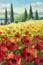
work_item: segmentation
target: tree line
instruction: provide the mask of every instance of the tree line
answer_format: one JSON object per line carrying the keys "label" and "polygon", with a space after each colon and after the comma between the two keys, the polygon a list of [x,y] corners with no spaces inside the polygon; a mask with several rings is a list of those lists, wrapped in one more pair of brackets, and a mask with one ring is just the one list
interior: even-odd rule
{"label": "tree line", "polygon": [[[13,5],[11,3],[11,7],[10,10],[11,8],[10,13],[10,21],[11,23],[14,22],[14,14],[13,9]],[[7,8],[5,8],[5,24],[9,23],[8,22],[7,12]]]}
{"label": "tree line", "polygon": [[[24,17],[22,21],[26,21],[28,19],[32,19],[30,18],[34,19],[32,8],[31,4],[30,6],[29,13],[29,15],[28,15],[26,7],[24,13]],[[13,5],[11,3],[10,14],[10,21],[11,23],[14,22],[14,14],[13,9]],[[5,23],[6,25],[8,20],[7,15],[7,8],[5,8]],[[38,15],[38,11],[36,9],[35,15],[35,19],[38,20],[39,19]]]}
{"label": "tree line", "polygon": [[[24,21],[26,21],[28,17],[28,19],[34,19],[34,16],[33,16],[32,6],[30,4],[29,15],[28,14],[26,8],[25,8],[25,12],[24,12]],[[35,12],[35,18],[37,20],[39,19],[39,16],[38,16],[38,11],[36,10],[36,12]],[[29,16],[29,17],[28,16]]]}

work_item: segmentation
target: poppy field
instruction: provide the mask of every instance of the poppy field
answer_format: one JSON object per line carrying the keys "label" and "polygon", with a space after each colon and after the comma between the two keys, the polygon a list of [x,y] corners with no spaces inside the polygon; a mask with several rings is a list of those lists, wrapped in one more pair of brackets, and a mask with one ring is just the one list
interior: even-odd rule
{"label": "poppy field", "polygon": [[17,23],[13,23],[6,25],[1,26],[3,25],[0,25],[0,65],[43,65],[43,20],[34,20],[36,21],[32,20],[29,20],[29,21]]}

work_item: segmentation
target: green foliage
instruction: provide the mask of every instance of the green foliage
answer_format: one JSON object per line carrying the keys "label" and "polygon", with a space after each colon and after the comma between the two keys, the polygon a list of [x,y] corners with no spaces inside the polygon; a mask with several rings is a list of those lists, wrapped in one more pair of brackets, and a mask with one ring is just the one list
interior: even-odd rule
{"label": "green foliage", "polygon": [[29,17],[29,18],[33,18],[32,6],[30,5]]}
{"label": "green foliage", "polygon": [[33,63],[29,63],[31,62],[26,61],[23,59],[22,58],[21,65],[36,65]]}
{"label": "green foliage", "polygon": [[[22,58],[21,65],[36,65],[36,62],[31,63],[23,59]],[[1,65],[7,65],[5,60],[4,59]]]}
{"label": "green foliage", "polygon": [[6,61],[4,59],[1,65],[6,65]]}
{"label": "green foliage", "polygon": [[7,9],[5,7],[5,24],[7,24]]}
{"label": "green foliage", "polygon": [[25,7],[25,12],[16,16],[14,19],[14,20],[16,23],[21,22],[28,20],[28,14],[26,9]]}
{"label": "green foliage", "polygon": [[24,13],[22,14],[17,15],[14,19],[14,22],[23,22],[24,20]]}
{"label": "green foliage", "polygon": [[36,20],[38,20],[38,14],[37,9],[35,15]]}
{"label": "green foliage", "polygon": [[14,14],[13,9],[13,5],[11,3],[11,8],[10,17],[10,21],[13,22],[14,22]]}
{"label": "green foliage", "polygon": [[[26,7],[24,13],[18,15],[14,18],[13,5],[11,3],[11,7],[10,16],[10,22],[16,22],[16,23],[25,21],[29,19],[37,19],[38,21],[38,14],[37,9],[35,15],[36,17],[33,18],[32,6],[30,4],[30,7],[29,16],[26,9]],[[7,10],[5,8],[5,24],[7,24]]]}
{"label": "green foliage", "polygon": [[31,19],[38,20],[39,19],[37,10],[36,9],[35,16],[33,16],[32,6],[30,5],[29,15],[27,12],[26,7],[24,13],[17,15],[14,19],[14,20],[16,23],[25,21]]}

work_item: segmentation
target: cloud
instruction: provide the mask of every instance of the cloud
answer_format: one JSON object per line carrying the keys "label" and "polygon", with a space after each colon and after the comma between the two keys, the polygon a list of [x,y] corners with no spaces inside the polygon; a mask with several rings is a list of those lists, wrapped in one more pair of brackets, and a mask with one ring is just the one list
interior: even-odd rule
{"label": "cloud", "polygon": [[[41,2],[34,2],[36,3],[31,3],[33,10],[33,12],[37,10],[39,11],[37,12],[43,11],[42,7],[43,9],[43,3]],[[15,12],[20,13],[24,12],[25,7],[29,13],[30,5],[31,4],[26,4],[26,5],[21,7],[17,7],[13,10],[15,10]]]}
{"label": "cloud", "polygon": [[30,4],[32,5],[33,11],[39,10],[38,11],[38,12],[42,12],[43,10],[43,3],[41,2],[38,2]]}
{"label": "cloud", "polygon": [[34,7],[38,7],[42,6],[43,3],[41,2],[35,2],[37,3],[32,3],[33,8]]}
{"label": "cloud", "polygon": [[[41,2],[33,2],[35,3],[31,3],[33,10],[34,13],[37,9],[39,11],[37,12],[42,12],[43,10],[43,3]],[[26,4],[25,6],[18,7],[14,7],[14,13],[21,14],[19,13],[23,13],[25,8],[26,8],[28,13],[29,13],[30,4]],[[9,16],[10,12],[10,4],[0,4],[0,17],[2,14],[3,16],[5,12],[5,8],[7,8],[8,14]]]}
{"label": "cloud", "polygon": [[10,8],[10,4],[0,4],[0,9]]}
{"label": "cloud", "polygon": [[7,8],[8,14],[10,13],[10,4],[0,4],[0,16],[4,16],[5,12],[5,8]]}

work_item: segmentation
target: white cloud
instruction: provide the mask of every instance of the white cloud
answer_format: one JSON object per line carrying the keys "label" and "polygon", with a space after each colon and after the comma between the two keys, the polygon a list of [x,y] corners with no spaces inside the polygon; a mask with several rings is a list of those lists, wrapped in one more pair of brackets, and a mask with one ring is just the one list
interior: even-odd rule
{"label": "white cloud", "polygon": [[37,3],[32,3],[33,8],[34,7],[38,7],[42,6],[42,2],[35,2]]}
{"label": "white cloud", "polygon": [[[34,2],[36,3],[31,3],[34,13],[37,8],[38,12],[42,12],[43,10],[43,3],[41,2]],[[30,4],[27,4],[27,5],[20,7],[16,7],[14,8],[14,12],[19,14],[24,12],[25,6],[29,14],[29,12]],[[2,14],[3,16],[5,12],[5,8],[7,8],[8,14],[10,13],[10,4],[0,4],[0,17]]]}
{"label": "white cloud", "polygon": [[[36,3],[31,3],[33,10],[33,12],[37,10],[39,11],[37,12],[43,11],[42,7],[43,9],[43,3],[41,2],[34,2]],[[30,4],[27,4],[27,5],[20,7],[14,9],[16,13],[20,13],[24,12],[24,10],[25,6],[27,10],[29,13]]]}
{"label": "white cloud", "polygon": [[33,11],[39,10],[37,11],[39,12],[43,11],[43,3],[41,2],[35,2],[37,3],[32,3],[32,5]]}
{"label": "white cloud", "polygon": [[0,9],[10,8],[10,4],[0,4]]}
{"label": "white cloud", "polygon": [[5,9],[6,7],[9,15],[10,9],[10,4],[0,4],[0,16],[4,16],[5,12]]}

